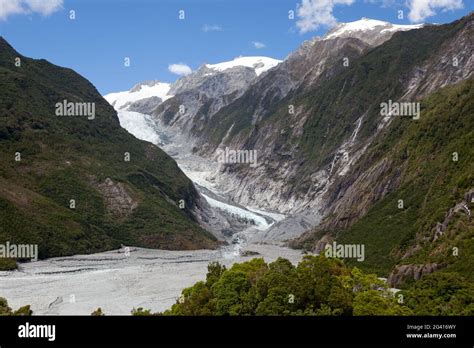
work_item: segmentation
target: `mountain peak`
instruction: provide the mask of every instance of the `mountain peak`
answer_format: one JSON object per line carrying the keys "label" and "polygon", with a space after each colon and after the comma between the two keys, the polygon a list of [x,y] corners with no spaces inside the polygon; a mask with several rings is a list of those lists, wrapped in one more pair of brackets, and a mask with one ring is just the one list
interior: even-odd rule
{"label": "mountain peak", "polygon": [[163,83],[158,80],[145,80],[147,81],[143,81],[134,85],[130,91],[132,93],[140,91],[142,88],[143,87],[147,86],[148,87],[152,87]]}
{"label": "mountain peak", "polygon": [[206,68],[219,71],[221,72],[238,66],[249,67],[254,69],[257,76],[275,66],[282,61],[275,59],[263,56],[249,56],[243,57],[241,56],[229,61],[216,64],[205,64]]}
{"label": "mountain peak", "polygon": [[148,80],[136,84],[128,91],[109,93],[103,97],[117,110],[124,108],[126,108],[132,104],[141,101],[152,98],[158,98],[160,103],[165,100],[169,99],[172,96],[168,94],[170,90],[171,86],[170,84],[156,80]]}
{"label": "mountain peak", "polygon": [[369,44],[374,45],[379,44],[389,39],[396,31],[405,31],[422,28],[424,24],[410,25],[399,25],[384,21],[362,17],[361,19],[353,22],[341,23],[337,25],[326,34],[323,38],[323,40],[339,38],[347,38],[351,37],[359,39]]}

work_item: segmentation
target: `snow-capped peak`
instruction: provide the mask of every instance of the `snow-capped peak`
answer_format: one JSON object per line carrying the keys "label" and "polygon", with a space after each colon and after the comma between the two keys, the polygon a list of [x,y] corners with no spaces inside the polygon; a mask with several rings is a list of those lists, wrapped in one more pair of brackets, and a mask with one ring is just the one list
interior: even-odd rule
{"label": "snow-capped peak", "polygon": [[148,80],[135,84],[130,90],[131,94],[132,93],[140,91],[143,87],[152,87],[160,85],[168,85],[165,83],[163,83],[158,80]]}
{"label": "snow-capped peak", "polygon": [[156,81],[158,80],[153,80],[149,81],[146,81],[139,83],[134,86],[128,91],[112,93],[105,95],[104,98],[117,110],[128,107],[131,104],[138,101],[154,97],[159,98],[161,103],[162,102],[172,97],[173,96],[168,94],[171,87],[171,85],[167,83]]}
{"label": "snow-capped peak", "polygon": [[340,37],[355,37],[361,39],[367,39],[367,35],[376,34],[386,36],[392,34],[397,31],[404,31],[421,28],[424,24],[410,25],[398,25],[383,21],[366,18],[365,17],[357,21],[345,23],[341,23],[337,25],[324,36],[324,40],[337,38]]}
{"label": "snow-capped peak", "polygon": [[272,68],[281,62],[280,60],[262,56],[251,56],[249,57],[238,57],[231,61],[224,62],[216,64],[206,64],[205,66],[210,69],[218,71],[223,71],[234,67],[241,66],[253,68],[257,76],[266,71]]}

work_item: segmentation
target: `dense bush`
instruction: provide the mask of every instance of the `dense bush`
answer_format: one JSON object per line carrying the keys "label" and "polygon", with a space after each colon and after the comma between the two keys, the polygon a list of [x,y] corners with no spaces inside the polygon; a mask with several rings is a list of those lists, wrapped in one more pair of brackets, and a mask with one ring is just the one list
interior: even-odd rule
{"label": "dense bush", "polygon": [[27,305],[19,308],[18,310],[14,311],[10,308],[6,299],[1,297],[0,298],[0,316],[9,316],[13,315],[18,316],[31,316],[34,312],[30,309],[30,305]]}
{"label": "dense bush", "polygon": [[406,300],[406,304],[417,314],[422,315],[474,315],[474,284],[466,279],[455,273],[449,273],[437,272],[425,276],[415,283],[407,290],[402,292]]}
{"label": "dense bush", "polygon": [[268,265],[263,259],[255,259],[239,264],[235,264],[228,270],[216,262],[209,265],[206,281],[197,282],[194,286],[184,289],[180,298],[164,315],[407,315],[412,314],[412,310],[406,306],[398,303],[394,295],[381,280],[372,274],[365,274],[357,268],[349,269],[342,261],[321,256],[305,256],[297,266],[292,265],[290,261],[280,258]]}

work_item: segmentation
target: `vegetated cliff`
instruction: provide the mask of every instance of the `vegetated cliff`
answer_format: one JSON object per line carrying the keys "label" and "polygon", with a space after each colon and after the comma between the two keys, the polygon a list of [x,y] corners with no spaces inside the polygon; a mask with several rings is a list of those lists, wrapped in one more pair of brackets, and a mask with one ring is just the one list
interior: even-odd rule
{"label": "vegetated cliff", "polygon": [[407,281],[420,279],[421,275],[440,270],[459,273],[472,280],[474,260],[473,250],[474,222],[472,218],[474,183],[474,150],[471,143],[474,138],[474,80],[471,78],[454,86],[446,87],[421,100],[422,111],[419,119],[399,118],[392,120],[391,124],[380,133],[356,165],[332,192],[332,211],[316,229],[306,233],[291,244],[312,249],[318,246],[321,251],[321,240],[330,237],[340,243],[365,245],[365,262],[358,263],[358,267],[375,271],[382,275],[390,274],[389,281],[393,286],[400,286]]}
{"label": "vegetated cliff", "polygon": [[[197,225],[194,212],[198,207],[198,195],[192,183],[180,170],[175,162],[156,146],[136,139],[120,126],[116,113],[89,82],[72,70],[55,66],[44,60],[36,60],[25,57],[16,52],[4,39],[0,37],[0,151],[1,155],[0,182],[0,242],[38,244],[41,258],[79,253],[89,253],[119,247],[121,243],[154,248],[183,249],[208,248],[217,246],[216,238]],[[56,103],[64,102],[92,103],[95,108],[95,117],[81,116],[56,116]],[[179,208],[180,200],[184,201],[184,209]]]}

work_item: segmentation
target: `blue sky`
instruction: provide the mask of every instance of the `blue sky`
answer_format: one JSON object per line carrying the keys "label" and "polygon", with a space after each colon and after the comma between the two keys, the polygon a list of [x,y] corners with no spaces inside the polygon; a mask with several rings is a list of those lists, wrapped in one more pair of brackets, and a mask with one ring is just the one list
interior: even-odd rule
{"label": "blue sky", "polygon": [[[204,63],[216,63],[229,60],[241,55],[257,55],[283,59],[305,40],[317,35],[322,35],[337,22],[347,22],[366,17],[388,21],[399,24],[408,24],[416,22],[444,23],[453,21],[473,11],[474,0],[236,0],[6,0],[0,0],[0,34],[22,54],[34,58],[44,58],[55,64],[72,68],[92,82],[102,94],[129,89],[136,83],[144,80],[155,79],[167,82],[174,82],[179,76],[169,71],[170,64],[185,64],[194,70]],[[179,10],[185,10],[185,20],[179,20]],[[124,67],[124,57],[130,57],[130,67]],[[294,19],[287,18],[290,10],[296,11]],[[404,19],[397,18],[399,9],[403,11]],[[75,20],[70,19],[70,10],[75,11]]]}

